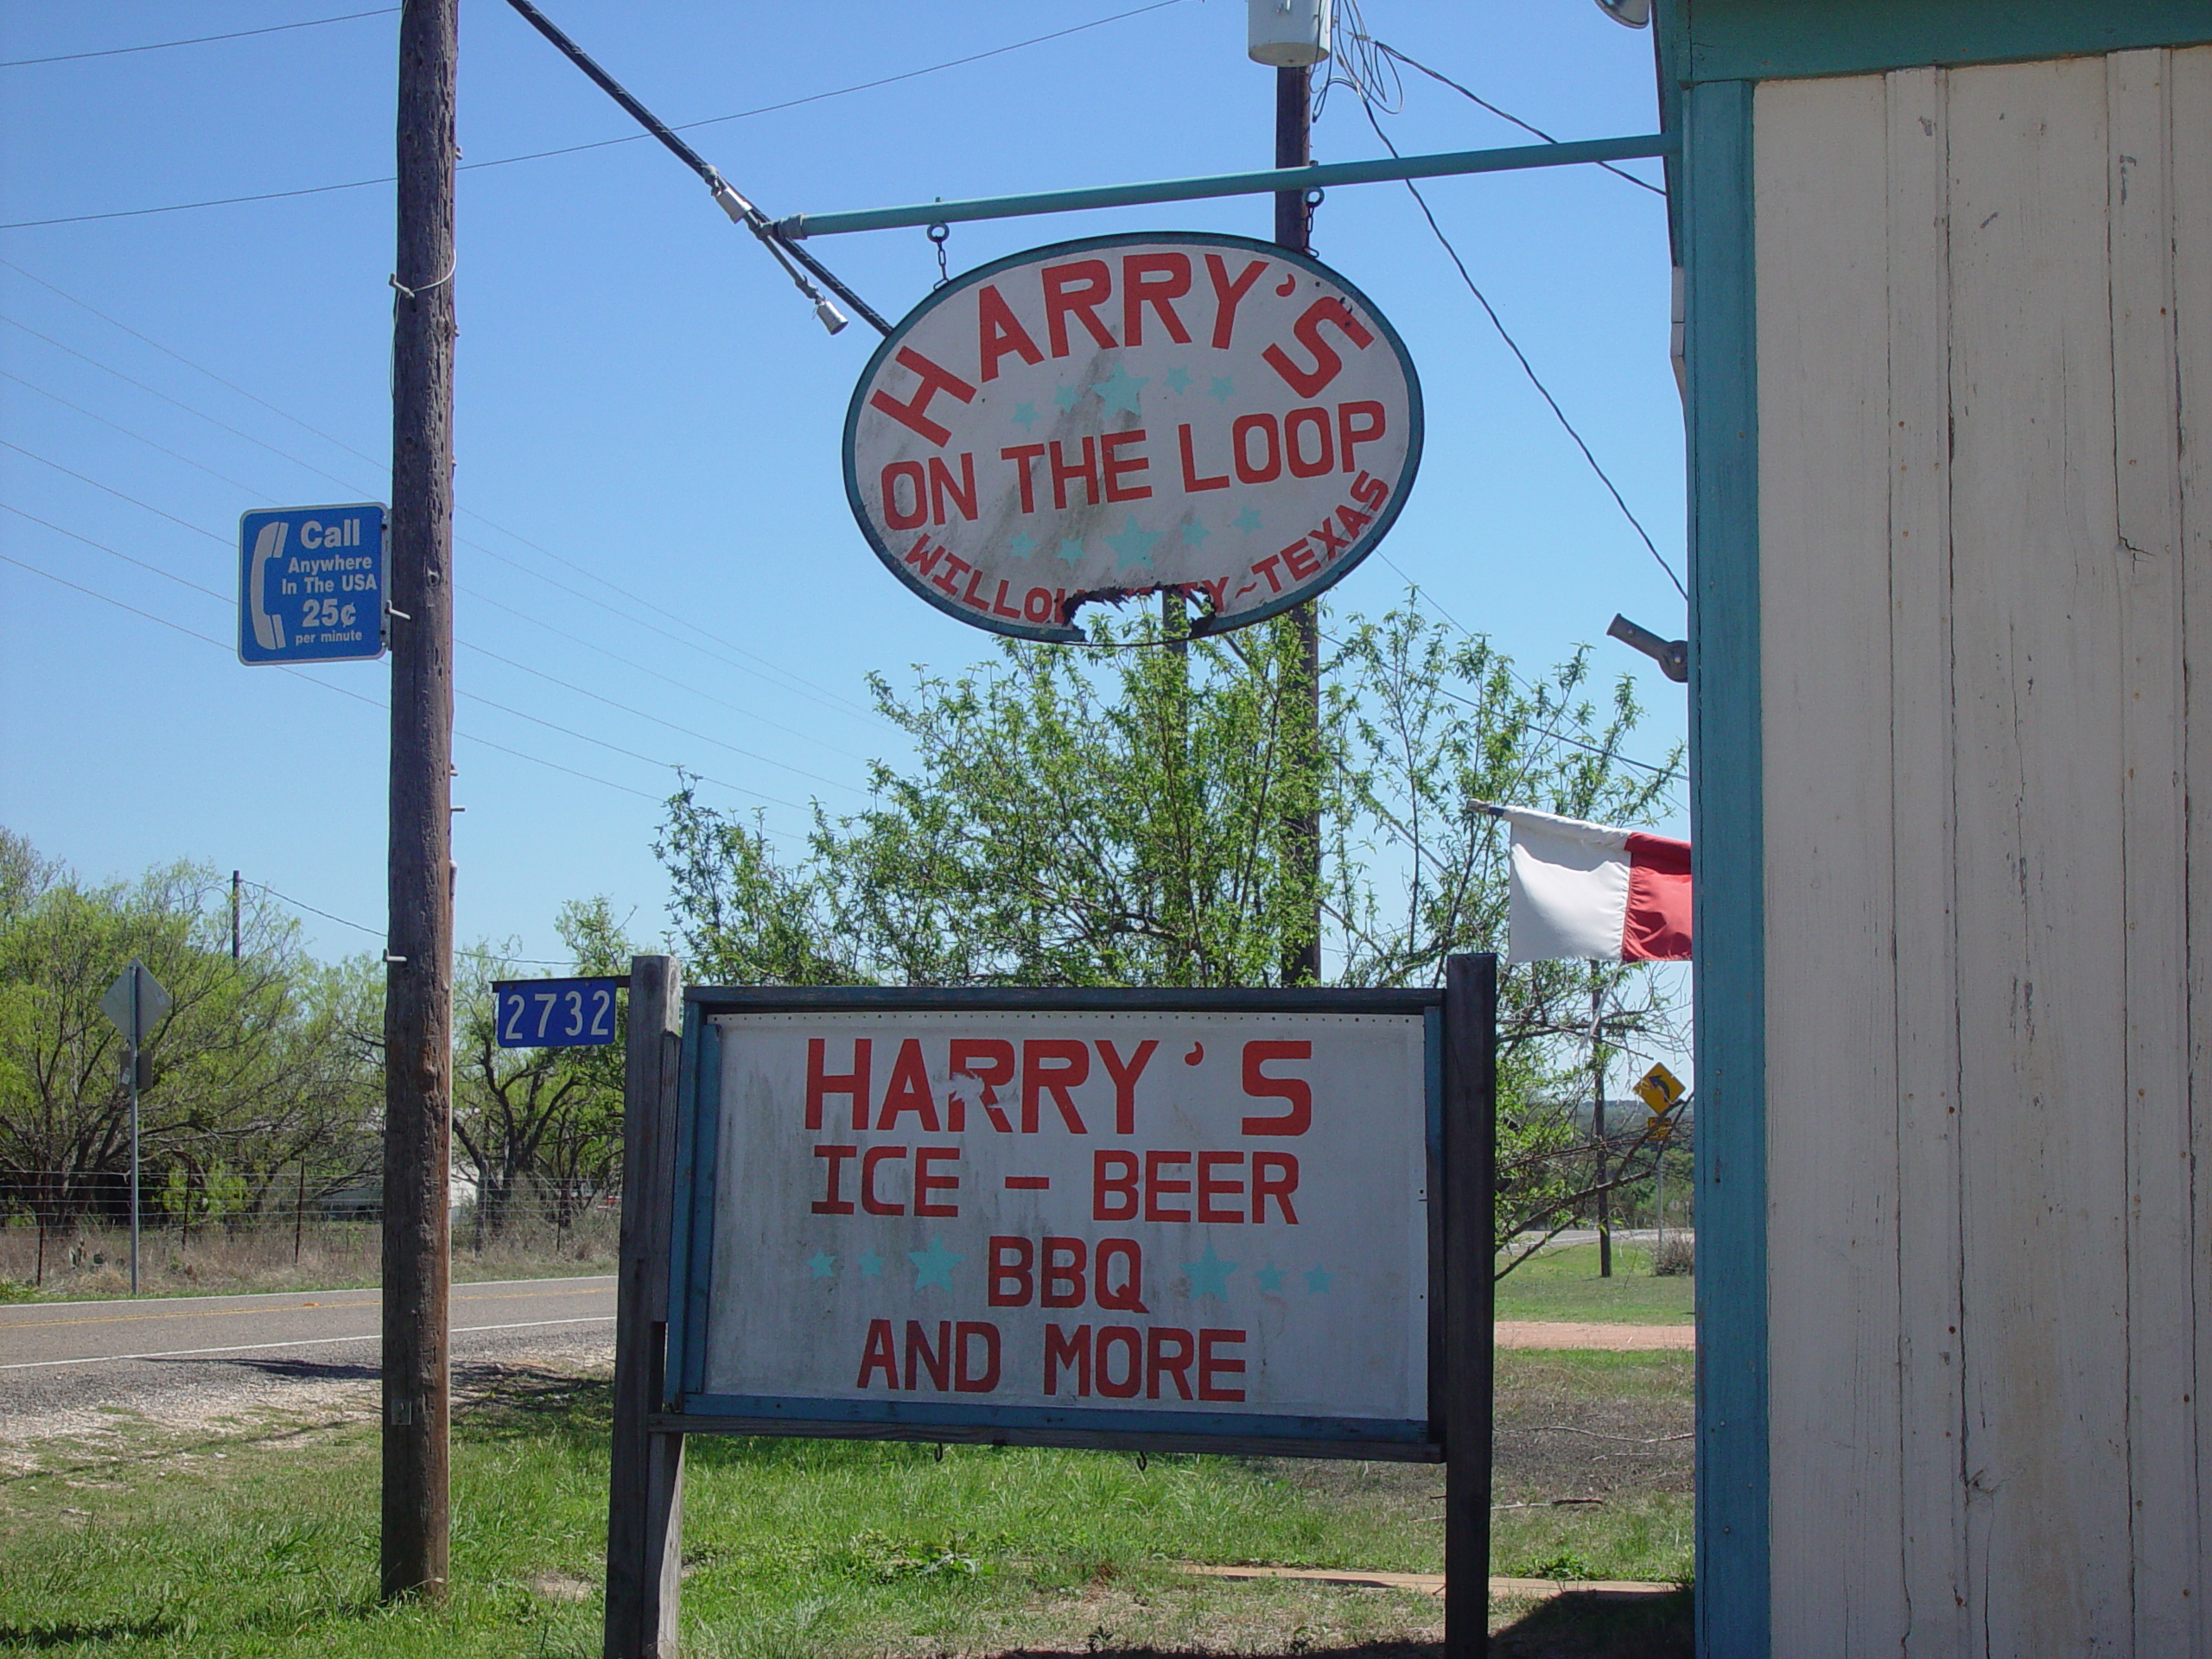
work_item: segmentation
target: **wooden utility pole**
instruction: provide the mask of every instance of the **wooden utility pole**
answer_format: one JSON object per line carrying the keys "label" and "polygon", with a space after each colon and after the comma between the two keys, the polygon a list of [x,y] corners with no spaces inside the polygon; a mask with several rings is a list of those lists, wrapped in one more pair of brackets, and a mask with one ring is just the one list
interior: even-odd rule
{"label": "wooden utility pole", "polygon": [[1605,1093],[1605,1069],[1602,1035],[1603,968],[1594,961],[1591,965],[1591,1063],[1593,1093],[1593,1135],[1596,1151],[1598,1227],[1600,1277],[1610,1278],[1612,1271],[1610,1217],[1609,1165]]}
{"label": "wooden utility pole", "polygon": [[457,0],[405,0],[401,15],[397,113],[397,232],[395,274],[391,543],[388,594],[391,649],[382,1312],[383,1378],[381,1584],[384,1597],[442,1597],[448,1575],[448,1306],[453,916],[449,806],[453,704],[452,454]]}
{"label": "wooden utility pole", "polygon": [[[1286,946],[1282,981],[1287,984],[1318,984],[1320,980],[1320,827],[1318,797],[1320,772],[1320,687],[1318,601],[1308,601],[1289,613],[1298,660],[1287,684],[1287,713],[1292,771],[1303,790],[1314,791],[1314,798],[1300,802],[1285,824],[1285,855],[1300,870],[1312,889],[1311,920]],[[1303,67],[1277,68],[1274,164],[1279,168],[1307,166],[1311,162],[1311,69]],[[1274,193],[1274,240],[1281,248],[1310,255],[1313,211],[1304,188]]]}

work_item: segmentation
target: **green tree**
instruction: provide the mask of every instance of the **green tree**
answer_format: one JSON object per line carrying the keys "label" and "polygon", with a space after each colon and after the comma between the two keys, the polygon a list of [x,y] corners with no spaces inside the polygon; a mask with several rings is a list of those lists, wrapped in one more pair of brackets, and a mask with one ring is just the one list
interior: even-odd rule
{"label": "green tree", "polygon": [[[1636,824],[1662,812],[1680,755],[1645,768],[1622,754],[1640,716],[1629,679],[1597,688],[1583,652],[1531,681],[1494,648],[1407,609],[1329,635],[1319,774],[1294,764],[1296,658],[1288,631],[1259,627],[1161,650],[1150,620],[1097,625],[1092,650],[1005,644],[993,661],[950,678],[918,672],[906,692],[874,680],[878,710],[911,741],[912,764],[872,767],[875,804],[840,818],[818,808],[804,855],[783,860],[757,825],[705,806],[689,785],[672,798],[655,848],[672,880],[671,908],[693,976],[724,983],[1230,986],[1274,985],[1319,901],[1325,976],[1340,985],[1433,986],[1452,953],[1504,950],[1507,919],[1507,836],[1481,803],[1519,803],[1581,818]],[[1501,1245],[1527,1229],[1561,1226],[1591,1195],[1586,1139],[1548,1098],[1586,1058],[1591,969],[1580,963],[1515,967],[1501,976]],[[1649,974],[1620,966],[1600,971],[1608,1041],[1630,1052],[1669,1034],[1673,1014]],[[1284,852],[1286,821],[1317,804],[1325,829],[1319,893]]]}

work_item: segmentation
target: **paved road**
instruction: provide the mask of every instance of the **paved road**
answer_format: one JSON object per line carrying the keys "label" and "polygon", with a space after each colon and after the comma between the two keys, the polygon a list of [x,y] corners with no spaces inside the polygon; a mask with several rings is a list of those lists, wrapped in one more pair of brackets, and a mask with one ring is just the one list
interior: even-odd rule
{"label": "paved road", "polygon": [[[348,1357],[373,1360],[379,1322],[379,1291],[353,1290],[0,1306],[0,1375],[63,1367],[99,1367],[122,1361],[149,1361],[243,1353],[350,1347]],[[466,1338],[498,1332],[612,1322],[616,1301],[613,1276],[455,1285],[449,1293],[455,1354],[488,1344],[467,1343]]]}
{"label": "paved road", "polygon": [[[378,1362],[379,1292],[368,1289],[270,1294],[0,1306],[0,1442],[23,1442],[99,1424],[101,1414],[119,1409],[182,1423],[213,1421],[233,1412],[372,1403]],[[452,1353],[460,1376],[550,1363],[563,1370],[606,1364],[612,1357],[616,1281],[610,1276],[455,1285],[451,1291]]]}

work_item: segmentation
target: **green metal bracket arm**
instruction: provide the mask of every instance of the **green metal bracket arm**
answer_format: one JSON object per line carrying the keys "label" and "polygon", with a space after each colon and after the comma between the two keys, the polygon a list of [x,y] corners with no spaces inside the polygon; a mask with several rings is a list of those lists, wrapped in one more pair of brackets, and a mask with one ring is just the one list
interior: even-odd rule
{"label": "green metal bracket arm", "polygon": [[1680,150],[1680,138],[1672,133],[1328,163],[1185,179],[814,215],[797,214],[776,222],[777,233],[791,240],[824,235],[1201,199],[1674,156]]}

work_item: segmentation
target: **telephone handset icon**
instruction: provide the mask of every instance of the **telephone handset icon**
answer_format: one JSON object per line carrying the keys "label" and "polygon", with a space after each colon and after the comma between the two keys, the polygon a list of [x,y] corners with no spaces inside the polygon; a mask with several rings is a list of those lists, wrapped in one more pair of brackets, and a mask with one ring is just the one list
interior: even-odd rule
{"label": "telephone handset icon", "polygon": [[270,563],[282,556],[289,526],[283,519],[264,524],[258,531],[250,568],[248,584],[251,618],[257,645],[266,652],[284,650],[286,640],[281,617],[269,610],[265,601],[265,574]]}

